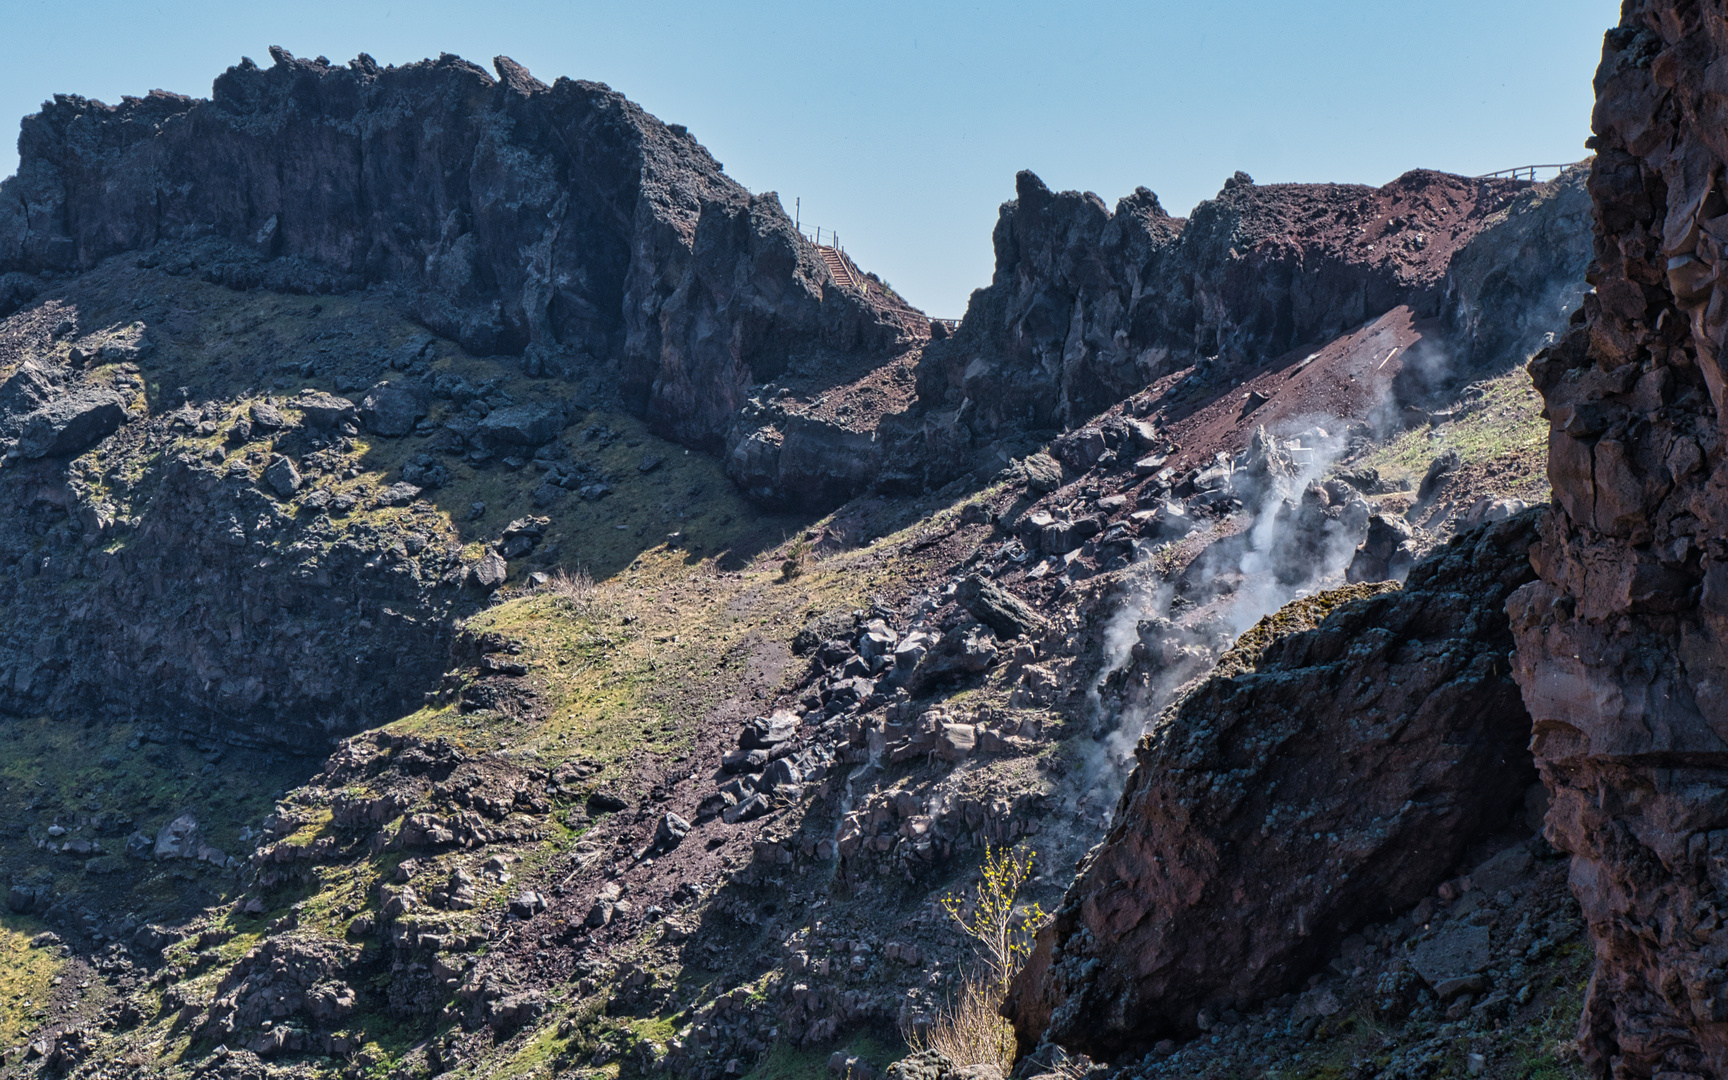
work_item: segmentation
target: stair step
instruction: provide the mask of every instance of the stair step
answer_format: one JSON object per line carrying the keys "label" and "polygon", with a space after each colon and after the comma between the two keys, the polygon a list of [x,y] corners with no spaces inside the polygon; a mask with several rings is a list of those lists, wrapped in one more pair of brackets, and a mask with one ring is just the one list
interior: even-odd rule
{"label": "stair step", "polygon": [[826,264],[837,283],[853,288],[862,288],[861,284],[845,259],[836,249],[824,246],[819,248]]}

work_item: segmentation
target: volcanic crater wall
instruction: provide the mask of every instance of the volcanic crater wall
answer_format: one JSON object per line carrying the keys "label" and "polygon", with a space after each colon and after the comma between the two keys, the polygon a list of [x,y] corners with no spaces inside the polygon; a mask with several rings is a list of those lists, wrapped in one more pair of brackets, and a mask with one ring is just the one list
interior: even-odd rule
{"label": "volcanic crater wall", "polygon": [[1608,32],[1595,82],[1594,164],[1589,183],[1597,223],[1592,285],[1574,332],[1530,365],[1551,425],[1549,470],[1555,499],[1533,558],[1541,579],[1519,590],[1507,605],[1517,639],[1517,675],[1534,722],[1534,757],[1552,794],[1547,836],[1572,857],[1571,880],[1594,938],[1598,962],[1585,1007],[1582,1049],[1599,1076],[1718,1076],[1728,1073],[1728,445],[1728,252],[1728,78],[1728,7],[1720,2],[1628,0],[1619,26]]}
{"label": "volcanic crater wall", "polygon": [[817,250],[799,236],[773,194],[754,196],[732,180],[683,127],[662,123],[602,84],[562,79],[546,86],[508,58],[494,60],[497,78],[455,56],[384,69],[364,55],[344,66],[296,58],[274,46],[269,69],[244,61],[216,79],[209,101],[156,92],[115,105],[60,95],[22,125],[19,173],[0,188],[0,301],[13,308],[32,294],[32,274],[88,270],[105,257],[170,241],[218,235],[261,257],[230,283],[317,292],[386,282],[407,288],[424,323],[478,353],[523,352],[552,370],[589,356],[614,363],[625,397],[667,434],[687,444],[719,449],[746,387],[776,373],[794,349],[885,350],[927,333],[924,321],[890,295],[838,288]]}
{"label": "volcanic crater wall", "polygon": [[1413,904],[1445,878],[1470,844],[1505,824],[1534,778],[1525,752],[1530,726],[1505,660],[1512,639],[1502,607],[1509,593],[1533,577],[1526,554],[1535,537],[1535,513],[1528,513],[1460,535],[1412,571],[1404,587],[1358,585],[1292,604],[1244,634],[1215,670],[1147,728],[1109,833],[1084,863],[1013,986],[1007,1008],[1026,1047],[1045,1039],[1103,1058],[1143,1052],[1162,1037],[1193,1035],[1203,1006],[1249,1007],[1296,987],[1328,949],[1374,912]]}
{"label": "volcanic crater wall", "polygon": [[[1167,374],[1195,365],[1224,374],[1256,370],[1291,350],[1324,341],[1402,304],[1421,317],[1446,316],[1458,326],[1471,366],[1517,363],[1519,345],[1563,327],[1588,255],[1579,175],[1536,190],[1528,183],[1413,170],[1380,188],[1342,184],[1258,184],[1239,172],[1187,219],[1171,217],[1145,187],[1119,201],[1113,212],[1094,193],[1053,192],[1029,171],[1017,175],[1015,200],[1003,204],[994,235],[996,266],[991,285],[974,293],[957,336],[926,349],[918,390],[926,403],[947,403],[974,435],[985,439],[1011,427],[1033,429],[1076,425]],[[1540,309],[1523,302],[1520,288],[1556,293],[1556,301]],[[1520,244],[1489,235],[1511,231],[1527,242]],[[1501,316],[1517,309],[1517,320],[1500,330]],[[1455,261],[1466,271],[1453,280]]]}

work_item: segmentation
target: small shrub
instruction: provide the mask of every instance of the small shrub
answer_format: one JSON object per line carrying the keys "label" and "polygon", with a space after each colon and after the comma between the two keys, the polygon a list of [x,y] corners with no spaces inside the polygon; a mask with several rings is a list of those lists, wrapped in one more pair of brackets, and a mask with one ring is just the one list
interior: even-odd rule
{"label": "small shrub", "polygon": [[1017,894],[1032,872],[1036,853],[994,848],[986,844],[981,880],[969,896],[949,895],[940,902],[944,911],[979,948],[983,969],[965,978],[955,998],[938,1012],[927,1029],[903,1032],[913,1050],[937,1050],[958,1066],[986,1064],[998,1066],[1005,1075],[1013,1068],[1017,1046],[1012,1025],[999,1014],[1010,984],[1030,954],[1036,929],[1045,921],[1045,914],[1037,903],[1017,908]]}
{"label": "small shrub", "polygon": [[957,996],[939,1010],[926,1030],[905,1032],[904,1036],[914,1051],[934,1050],[959,1066],[985,1064],[996,1065],[1006,1076],[1013,1067],[1017,1043],[1012,1025],[997,1013],[1002,1000],[1001,991],[986,977],[970,976],[963,980]]}
{"label": "small shrub", "polygon": [[548,594],[568,601],[578,607],[585,607],[597,594],[597,587],[586,570],[578,568],[573,574],[562,569],[554,572],[536,591]]}
{"label": "small shrub", "polygon": [[941,907],[966,935],[977,942],[986,967],[987,980],[1003,995],[1030,953],[1037,928],[1045,921],[1045,912],[1035,903],[1016,911],[1016,898],[1021,887],[1032,874],[1036,852],[995,848],[986,843],[981,879],[970,898],[952,895],[942,899]]}
{"label": "small shrub", "polygon": [[787,559],[781,564],[782,579],[791,580],[801,576],[807,568],[811,555],[811,543],[801,536],[789,546]]}

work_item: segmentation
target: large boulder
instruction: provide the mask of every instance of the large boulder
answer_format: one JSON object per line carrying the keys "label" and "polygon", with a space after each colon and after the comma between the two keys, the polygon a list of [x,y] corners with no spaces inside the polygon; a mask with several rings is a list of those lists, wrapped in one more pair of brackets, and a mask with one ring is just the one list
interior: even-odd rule
{"label": "large boulder", "polygon": [[353,402],[346,398],[319,390],[305,389],[287,403],[292,407],[300,410],[306,424],[311,427],[321,429],[333,428],[346,421],[352,421],[358,419],[358,411]]}
{"label": "large boulder", "polygon": [[1353,583],[1403,579],[1414,561],[1416,550],[1413,530],[1403,519],[1374,514],[1369,519],[1366,537],[1355,553],[1346,571],[1347,580]]}
{"label": "large boulder", "polygon": [[21,430],[23,419],[49,403],[59,392],[55,378],[51,373],[32,361],[25,360],[15,372],[0,383],[0,433],[14,439]]}
{"label": "large boulder", "polygon": [[1535,777],[1528,756],[1529,721],[1505,661],[1512,639],[1502,608],[1508,594],[1533,577],[1526,554],[1536,532],[1533,513],[1462,535],[1411,572],[1407,585],[1357,585],[1295,602],[1248,631],[1208,678],[1160,716],[1136,751],[1136,763],[1106,841],[1090,854],[1012,989],[1008,1009],[1025,1046],[1043,1037],[1099,1058],[1146,1050],[1163,1037],[1194,1034],[1202,1005],[1246,1006],[1297,987],[1321,957],[1357,924],[1388,909],[1414,903],[1450,874],[1469,845],[1507,821]]}
{"label": "large boulder", "polygon": [[263,479],[279,498],[289,499],[298,491],[302,483],[302,478],[293,460],[283,455],[276,455],[263,473]]}
{"label": "large boulder", "polygon": [[191,813],[183,813],[165,824],[158,832],[152,851],[153,856],[158,859],[196,859],[206,846],[199,823]]}
{"label": "large boulder", "polygon": [[496,442],[518,446],[537,447],[553,440],[570,423],[566,413],[559,407],[540,404],[524,404],[503,407],[492,411],[480,421],[477,427],[478,432]]}
{"label": "large boulder", "polygon": [[360,416],[369,431],[385,437],[401,437],[410,434],[419,420],[428,415],[429,408],[426,394],[419,387],[385,381],[371,388],[360,403]]}
{"label": "large boulder", "polygon": [[15,449],[24,458],[62,457],[79,453],[115,432],[125,422],[127,415],[124,400],[114,391],[101,388],[74,388],[63,392],[22,419]]}
{"label": "large boulder", "polygon": [[977,574],[972,574],[962,581],[955,597],[966,610],[1006,641],[1021,636],[1032,637],[1045,627],[1044,619],[1017,597]]}

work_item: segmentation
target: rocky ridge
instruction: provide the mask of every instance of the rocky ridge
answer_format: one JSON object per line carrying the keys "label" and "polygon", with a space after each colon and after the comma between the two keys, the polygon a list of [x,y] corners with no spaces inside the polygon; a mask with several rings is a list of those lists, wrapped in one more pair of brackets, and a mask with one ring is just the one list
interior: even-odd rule
{"label": "rocky ridge", "polygon": [[158,91],[114,106],[61,94],[23,124],[19,169],[0,202],[0,273],[7,310],[40,291],[36,275],[82,272],[113,255],[213,236],[229,247],[201,269],[208,279],[233,285],[321,293],[389,283],[409,291],[411,311],[429,328],[479,354],[522,354],[530,374],[609,370],[627,404],[665,434],[690,446],[720,449],[747,387],[779,374],[796,355],[889,355],[922,339],[927,322],[891,292],[867,277],[861,290],[839,285],[815,246],[798,235],[773,194],[754,196],[734,182],[682,126],[664,124],[604,85],[561,78],[548,87],[505,56],[494,60],[495,77],[456,56],[385,68],[363,55],[345,65],[302,59],[273,46],[268,69],[244,60],[217,78],[207,101]]}
{"label": "rocky ridge", "polygon": [[[1508,370],[1564,329],[1589,258],[1584,171],[1575,167],[1552,184],[1481,181],[1418,169],[1379,189],[1348,185],[1257,185],[1240,173],[1187,219],[1171,217],[1144,187],[1110,209],[1093,193],[1052,192],[1031,172],[1017,176],[1017,198],[1003,205],[994,236],[996,263],[991,285],[975,292],[960,328],[878,374],[808,385],[793,372],[757,388],[737,417],[728,463],[735,478],[758,498],[779,505],[803,491],[920,491],[968,474],[984,479],[1052,434],[1087,423],[1152,386],[1171,422],[1212,406],[1252,414],[1267,389],[1232,391],[1266,373],[1300,374],[1319,353],[1364,323],[1402,310],[1423,328],[1374,358],[1360,387],[1367,399],[1308,411],[1356,423],[1381,438],[1407,422],[1401,410],[1449,401],[1461,385]],[[1242,450],[1253,427],[1237,425],[1230,438],[1204,452]]]}
{"label": "rocky ridge", "polygon": [[[1073,426],[1172,372],[1193,368],[1193,378],[1239,379],[1300,347],[1321,343],[1402,304],[1422,319],[1447,313],[1469,334],[1479,296],[1517,308],[1492,289],[1514,271],[1504,252],[1489,252],[1484,230],[1552,227],[1557,237],[1580,231],[1578,177],[1563,187],[1566,221],[1555,220],[1558,208],[1529,198],[1526,184],[1468,179],[1418,169],[1379,189],[1348,185],[1257,184],[1240,172],[1187,219],[1170,217],[1146,188],[1120,201],[1113,212],[1094,194],[1051,191],[1029,171],[1018,175],[1016,199],[1003,205],[995,232],[996,270],[990,287],[976,292],[957,335],[928,349],[920,369],[920,395],[961,410],[960,422],[984,440],[1009,427]],[[1573,244],[1525,244],[1529,264],[1516,269],[1524,287],[1560,287],[1580,276],[1588,254]],[[1482,342],[1479,371],[1523,360],[1509,341]],[[1561,303],[1533,318],[1550,331],[1563,327],[1565,303]],[[1489,267],[1502,268],[1502,278],[1485,282]]]}

